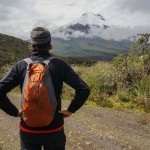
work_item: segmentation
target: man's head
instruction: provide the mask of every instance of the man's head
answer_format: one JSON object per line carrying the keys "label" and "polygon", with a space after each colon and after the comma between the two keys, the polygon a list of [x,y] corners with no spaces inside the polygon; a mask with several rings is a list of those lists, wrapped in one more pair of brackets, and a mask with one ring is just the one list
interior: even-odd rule
{"label": "man's head", "polygon": [[51,40],[51,35],[49,31],[45,28],[41,27],[38,27],[34,28],[31,32],[30,36],[32,41],[32,43],[29,47],[30,50],[35,51],[47,50],[47,51],[51,49],[52,49]]}

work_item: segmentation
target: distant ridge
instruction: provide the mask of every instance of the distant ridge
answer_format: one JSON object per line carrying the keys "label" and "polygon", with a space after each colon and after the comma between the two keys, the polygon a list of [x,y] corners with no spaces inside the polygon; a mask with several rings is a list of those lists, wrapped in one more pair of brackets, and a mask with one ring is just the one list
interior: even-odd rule
{"label": "distant ridge", "polygon": [[52,52],[57,55],[58,55],[66,57],[72,56],[70,57],[80,57],[91,58],[97,60],[111,60],[116,56],[119,54],[123,53],[124,54],[128,54],[128,52],[130,48],[133,43],[127,40],[117,41],[110,40],[106,40],[99,38],[85,38],[81,37],[79,38],[70,38],[70,40],[66,40],[61,38],[52,38],[52,42],[53,48]]}

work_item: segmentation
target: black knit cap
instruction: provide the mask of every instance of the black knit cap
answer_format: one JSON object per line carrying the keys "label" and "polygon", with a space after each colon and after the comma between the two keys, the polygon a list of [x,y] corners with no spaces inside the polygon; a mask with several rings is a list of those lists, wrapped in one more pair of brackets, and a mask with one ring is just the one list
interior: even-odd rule
{"label": "black knit cap", "polygon": [[31,31],[31,35],[30,36],[33,44],[40,45],[47,44],[45,43],[51,42],[51,35],[49,31],[48,30],[48,29],[41,27],[37,27],[35,28]]}

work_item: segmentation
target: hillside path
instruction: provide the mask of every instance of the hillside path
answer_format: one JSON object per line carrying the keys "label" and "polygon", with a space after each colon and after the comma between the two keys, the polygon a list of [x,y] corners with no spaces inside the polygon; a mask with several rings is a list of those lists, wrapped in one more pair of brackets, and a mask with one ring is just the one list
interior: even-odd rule
{"label": "hillside path", "polygon": [[[150,114],[144,114],[132,111],[120,111],[111,109],[95,107],[85,105],[84,107],[70,117],[65,119],[65,131],[67,139],[66,150],[123,150],[150,150]],[[19,150],[19,135],[18,137],[19,130],[18,125],[19,127],[19,118],[10,117],[0,110],[0,150]],[[20,96],[16,95],[11,95],[10,98],[13,103],[19,108],[20,106]],[[63,101],[63,108],[67,108],[69,102]]]}

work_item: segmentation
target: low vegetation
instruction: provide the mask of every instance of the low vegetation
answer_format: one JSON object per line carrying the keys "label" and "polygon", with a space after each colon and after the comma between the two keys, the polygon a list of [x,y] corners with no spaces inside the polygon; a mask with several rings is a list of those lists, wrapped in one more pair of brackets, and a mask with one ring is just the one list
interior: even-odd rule
{"label": "low vegetation", "polygon": [[[99,62],[93,66],[77,65],[72,65],[75,71],[87,82],[91,89],[91,93],[89,98],[89,102],[93,102],[102,107],[108,107],[118,109],[124,109],[124,108],[141,110],[146,112],[150,112],[150,48],[148,43],[149,41],[149,35],[148,34],[141,36],[138,40],[135,45],[133,45],[130,51],[128,56],[122,54],[115,57],[112,62]],[[66,85],[64,87],[63,98],[68,100],[72,99],[74,91]]]}
{"label": "low vegetation", "polygon": [[3,67],[5,66],[3,65],[10,65],[14,64],[14,62],[18,61],[18,60],[23,58],[29,56],[29,52],[27,46],[28,48],[28,43],[18,38],[12,37],[7,35],[1,34],[0,35],[0,68]]}

